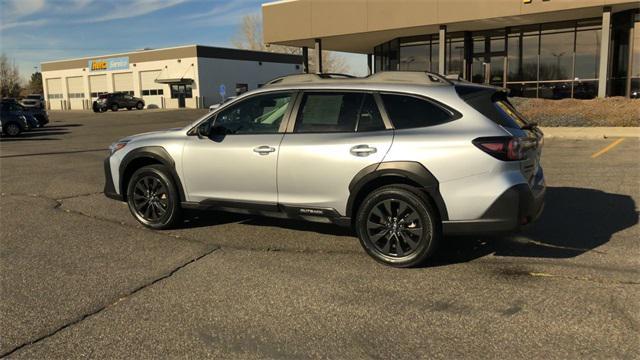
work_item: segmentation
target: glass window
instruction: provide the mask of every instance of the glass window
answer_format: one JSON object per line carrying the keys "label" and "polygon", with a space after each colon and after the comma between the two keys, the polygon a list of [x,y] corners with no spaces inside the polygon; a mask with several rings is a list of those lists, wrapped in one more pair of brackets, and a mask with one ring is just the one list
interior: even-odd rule
{"label": "glass window", "polygon": [[407,71],[425,71],[429,70],[429,47],[428,43],[418,45],[402,46],[400,49],[400,70]]}
{"label": "glass window", "polygon": [[458,39],[453,39],[449,38],[447,41],[448,54],[449,54],[448,60],[447,73],[450,74],[457,74],[461,77],[463,75],[464,53],[464,41],[462,38]]}
{"label": "glass window", "polygon": [[392,40],[389,44],[389,51],[388,55],[389,61],[389,65],[388,70],[397,71],[399,68],[399,41],[397,38],[396,40]]}
{"label": "glass window", "polygon": [[594,79],[598,78],[600,50],[601,30],[594,30],[578,31],[576,34],[575,69],[575,78],[582,79]]}
{"label": "glass window", "polygon": [[539,68],[540,80],[557,80],[572,79],[572,56],[574,40],[574,34],[573,29],[567,29],[571,32],[547,32],[543,31],[541,35],[540,54],[540,63]]}
{"label": "glass window", "polygon": [[534,32],[521,32],[510,35],[508,41],[508,81],[536,81],[538,68],[538,48],[539,42],[538,31]]}
{"label": "glass window", "polygon": [[301,133],[326,132],[348,132],[355,131],[361,107],[363,103],[363,94],[359,93],[305,93],[301,103],[295,126],[294,132]]}
{"label": "glass window", "polygon": [[190,84],[172,84],[170,88],[171,90],[171,98],[179,98],[181,94],[182,95],[186,98],[192,98],[192,85]]}
{"label": "glass window", "polygon": [[431,126],[442,124],[453,120],[453,115],[449,112],[437,105],[429,101],[410,96],[387,94],[381,94],[385,108],[393,124],[396,129],[402,129]]}
{"label": "glass window", "polygon": [[362,104],[358,115],[357,132],[371,131],[384,130],[385,126],[373,95],[369,94],[363,94]]}
{"label": "glass window", "polygon": [[439,42],[437,41],[432,41],[431,44],[431,64],[430,71],[433,72],[439,72]]}
{"label": "glass window", "polygon": [[250,134],[277,133],[283,118],[289,105],[291,98],[291,93],[277,93],[275,94],[270,94],[255,96],[245,100],[224,110],[216,116],[215,125],[224,127],[229,134]]}

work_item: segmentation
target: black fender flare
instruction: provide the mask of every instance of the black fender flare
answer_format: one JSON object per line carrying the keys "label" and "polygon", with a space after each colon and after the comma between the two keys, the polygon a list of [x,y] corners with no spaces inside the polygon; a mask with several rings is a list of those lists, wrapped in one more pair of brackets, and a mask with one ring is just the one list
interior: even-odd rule
{"label": "black fender flare", "polygon": [[370,165],[359,171],[350,182],[349,189],[350,193],[346,208],[347,216],[351,215],[356,201],[362,189],[368,184],[378,179],[386,177],[401,177],[419,185],[420,189],[426,192],[434,202],[442,221],[448,220],[448,215],[445,203],[439,191],[439,182],[432,173],[419,162],[409,161],[390,161]]}
{"label": "black fender flare", "polygon": [[173,159],[163,147],[159,146],[145,146],[132,150],[124,156],[119,166],[119,186],[124,199],[126,196],[126,184],[124,184],[124,178],[127,167],[135,160],[145,158],[152,159],[162,164],[168,168],[170,172],[170,175],[173,179],[177,187],[181,202],[187,201],[186,200],[184,189],[180,179],[175,168],[175,163]]}

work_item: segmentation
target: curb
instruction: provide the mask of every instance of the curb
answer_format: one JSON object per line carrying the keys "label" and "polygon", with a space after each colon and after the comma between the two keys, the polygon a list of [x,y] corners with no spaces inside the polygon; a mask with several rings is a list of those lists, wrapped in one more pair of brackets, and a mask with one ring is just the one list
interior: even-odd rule
{"label": "curb", "polygon": [[579,139],[596,139],[619,138],[627,137],[634,138],[640,138],[640,127],[541,127],[541,129],[545,135],[545,138],[556,138]]}

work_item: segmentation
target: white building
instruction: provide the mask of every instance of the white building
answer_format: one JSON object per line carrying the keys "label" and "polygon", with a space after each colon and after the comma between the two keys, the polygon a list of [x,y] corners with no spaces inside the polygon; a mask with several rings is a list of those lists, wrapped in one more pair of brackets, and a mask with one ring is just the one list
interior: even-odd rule
{"label": "white building", "polygon": [[74,110],[91,109],[92,102],[101,93],[121,91],[144,99],[147,108],[200,108],[207,107],[237,93],[257,88],[271,79],[281,76],[301,72],[302,56],[194,45],[160,49],[146,50],[92,57],[46,62],[41,64],[44,92],[48,107],[55,110]]}

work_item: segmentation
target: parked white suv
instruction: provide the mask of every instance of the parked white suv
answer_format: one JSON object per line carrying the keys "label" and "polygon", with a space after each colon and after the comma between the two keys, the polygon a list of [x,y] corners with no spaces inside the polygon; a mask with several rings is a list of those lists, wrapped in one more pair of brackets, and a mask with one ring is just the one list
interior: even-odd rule
{"label": "parked white suv", "polygon": [[259,89],[246,93],[184,128],[132,136],[114,143],[105,164],[106,179],[105,194],[109,197],[127,202],[134,217],[144,225],[158,230],[179,225],[182,208],[219,209],[237,212],[335,223],[354,227],[365,250],[377,260],[390,265],[404,267],[420,264],[433,253],[444,234],[512,231],[536,219],[542,210],[545,186],[540,160],[543,134],[534,125],[527,123],[509,103],[504,89],[448,80],[435,74],[414,72],[382,72],[363,78],[348,79],[306,74],[279,78]]}

